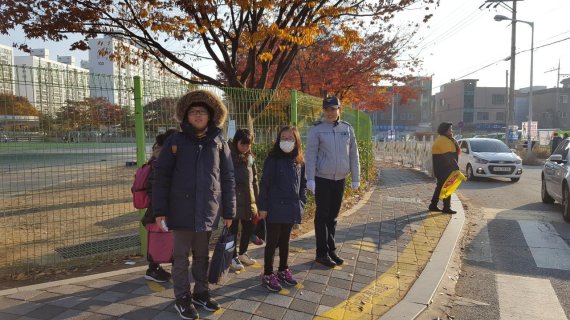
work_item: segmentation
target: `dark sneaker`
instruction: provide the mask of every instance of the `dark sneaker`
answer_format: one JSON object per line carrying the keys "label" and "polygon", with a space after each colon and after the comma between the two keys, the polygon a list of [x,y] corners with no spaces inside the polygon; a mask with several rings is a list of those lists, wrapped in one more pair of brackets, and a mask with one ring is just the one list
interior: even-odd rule
{"label": "dark sneaker", "polygon": [[297,285],[298,282],[293,278],[290,269],[287,269],[283,271],[277,273],[278,278],[281,283],[284,283],[290,286],[294,286]]}
{"label": "dark sneaker", "polygon": [[145,276],[145,279],[160,283],[168,282],[171,278],[171,274],[159,266],[157,269],[147,269]]}
{"label": "dark sneaker", "polygon": [[435,206],[431,205],[430,205],[428,208],[429,211],[438,212],[442,212],[442,209],[439,209],[436,204]]}
{"label": "dark sneaker", "polygon": [[177,311],[182,319],[199,319],[199,315],[196,309],[192,303],[191,304],[191,299],[189,295],[187,294],[181,298],[176,300],[174,307]]}
{"label": "dark sneaker", "polygon": [[211,298],[209,292],[204,292],[202,293],[194,293],[192,300],[193,303],[199,306],[202,306],[204,309],[212,312],[220,309],[220,306],[218,302]]}
{"label": "dark sneaker", "polygon": [[337,253],[331,253],[333,254],[329,254],[330,258],[335,264],[340,266],[341,265],[344,263],[344,259],[343,259],[337,255],[335,254]]}
{"label": "dark sneaker", "polygon": [[314,260],[317,262],[327,267],[332,268],[336,266],[336,264],[328,255],[323,257],[318,257]]}
{"label": "dark sneaker", "polygon": [[442,213],[449,214],[455,214],[458,212],[456,211],[455,211],[449,208],[444,208],[442,211]]}
{"label": "dark sneaker", "polygon": [[278,278],[275,274],[271,274],[269,275],[264,275],[262,278],[262,286],[273,292],[279,292],[282,288]]}

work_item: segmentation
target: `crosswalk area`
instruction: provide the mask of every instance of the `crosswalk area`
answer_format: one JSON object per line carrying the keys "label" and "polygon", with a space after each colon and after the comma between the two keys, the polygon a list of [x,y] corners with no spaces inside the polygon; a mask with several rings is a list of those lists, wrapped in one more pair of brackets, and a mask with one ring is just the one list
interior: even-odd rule
{"label": "crosswalk area", "polygon": [[504,210],[492,208],[482,208],[484,219],[475,237],[471,242],[464,258],[469,263],[492,270],[496,289],[496,297],[501,319],[567,319],[570,311],[569,293],[570,283],[570,224],[563,221],[559,214],[551,211],[513,210]]}

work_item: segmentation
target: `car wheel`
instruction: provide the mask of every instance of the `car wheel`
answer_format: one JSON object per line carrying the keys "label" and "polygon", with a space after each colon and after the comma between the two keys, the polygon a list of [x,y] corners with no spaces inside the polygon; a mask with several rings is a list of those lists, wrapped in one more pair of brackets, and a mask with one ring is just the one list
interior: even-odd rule
{"label": "car wheel", "polygon": [[570,193],[567,185],[564,186],[563,195],[563,217],[565,221],[570,222]]}
{"label": "car wheel", "polygon": [[521,178],[510,178],[511,182],[518,182],[520,179]]}
{"label": "car wheel", "polygon": [[549,204],[554,203],[554,199],[549,195],[546,187],[546,183],[544,179],[545,178],[542,178],[541,191],[541,198],[543,203],[547,203]]}
{"label": "car wheel", "polygon": [[472,167],[469,163],[466,168],[466,175],[468,180],[471,181],[475,180],[475,178]]}

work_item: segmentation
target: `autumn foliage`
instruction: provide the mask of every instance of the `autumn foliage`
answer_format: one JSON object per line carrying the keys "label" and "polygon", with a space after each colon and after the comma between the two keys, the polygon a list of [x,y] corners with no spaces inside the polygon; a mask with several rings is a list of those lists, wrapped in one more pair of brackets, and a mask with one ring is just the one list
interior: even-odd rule
{"label": "autumn foliage", "polygon": [[[326,38],[331,45],[347,50],[364,41],[363,34],[385,31],[377,26],[387,26],[398,13],[412,6],[430,10],[437,5],[438,0],[396,0],[392,1],[322,0],[182,0],[178,1],[156,0],[3,0],[0,4],[0,33],[7,34],[18,26],[24,30],[26,37],[58,41],[66,38],[70,34],[81,34],[83,39],[72,44],[72,49],[88,50],[88,40],[103,35],[111,35],[141,49],[133,50],[128,46],[118,47],[119,52],[108,53],[113,60],[129,62],[156,59],[166,69],[191,83],[208,84],[220,86],[259,88],[277,88],[285,78],[301,50],[311,47],[319,39]],[[214,65],[222,76],[217,77],[199,69],[205,61]],[[28,49],[25,43],[15,43],[16,48]],[[424,21],[430,16],[427,12]]]}
{"label": "autumn foliage", "polygon": [[27,98],[10,94],[0,93],[0,115],[6,115],[29,116],[39,116],[40,112],[29,102]]}

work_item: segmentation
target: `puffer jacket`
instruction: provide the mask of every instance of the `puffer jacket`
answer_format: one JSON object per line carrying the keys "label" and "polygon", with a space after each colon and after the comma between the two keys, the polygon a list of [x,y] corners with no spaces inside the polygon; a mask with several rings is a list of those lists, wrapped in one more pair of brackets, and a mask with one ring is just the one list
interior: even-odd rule
{"label": "puffer jacket", "polygon": [[313,125],[310,129],[307,140],[305,155],[307,175],[307,180],[314,180],[315,176],[331,180],[340,180],[345,179],[349,171],[353,182],[360,182],[360,167],[358,149],[353,128],[350,124],[344,121],[329,122],[323,121],[319,121]]}
{"label": "puffer jacket", "polygon": [[253,157],[251,153],[241,154],[236,148],[234,143],[230,142],[229,145],[231,152],[234,169],[236,200],[237,207],[236,214],[236,219],[247,220],[251,220],[258,212],[256,201],[259,195],[259,189],[257,177],[257,168]]}
{"label": "puffer jacket", "polygon": [[459,147],[455,139],[442,135],[437,137],[432,146],[432,157],[434,176],[439,180],[444,180],[454,171],[459,169],[458,162]]}
{"label": "puffer jacket", "polygon": [[258,205],[259,210],[268,212],[266,220],[269,223],[278,223],[297,224],[301,223],[301,219],[306,202],[306,189],[305,166],[296,164],[291,157],[283,157],[269,156],[265,161],[260,186]]}
{"label": "puffer jacket", "polygon": [[182,124],[183,132],[171,135],[166,141],[156,163],[152,199],[154,216],[167,216],[167,226],[172,229],[189,229],[195,231],[210,231],[218,226],[220,215],[225,219],[233,219],[236,214],[236,207],[234,170],[229,147],[222,137],[221,129],[213,126],[209,127],[206,136],[200,139],[195,136],[188,124]]}

